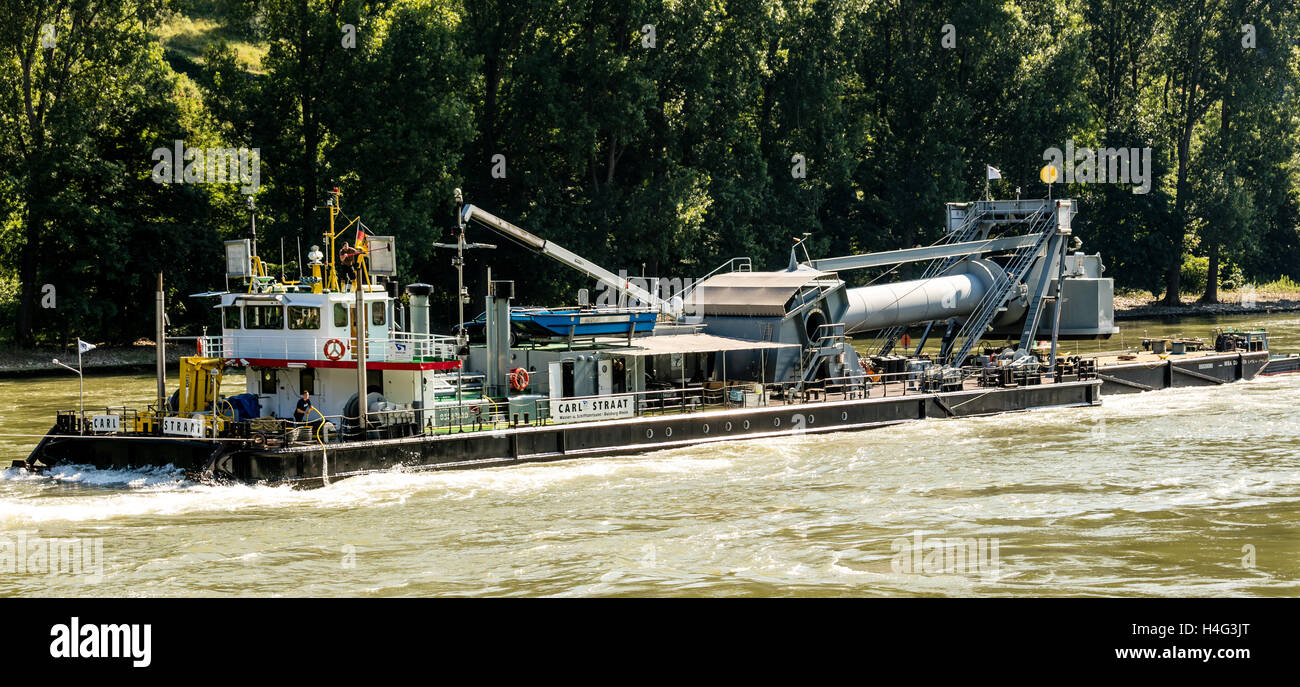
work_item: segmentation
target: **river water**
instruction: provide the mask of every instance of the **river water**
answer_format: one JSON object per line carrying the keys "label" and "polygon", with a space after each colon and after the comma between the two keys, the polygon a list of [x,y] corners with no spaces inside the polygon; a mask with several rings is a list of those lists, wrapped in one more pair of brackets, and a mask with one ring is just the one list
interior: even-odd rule
{"label": "river water", "polygon": [[[60,467],[48,478],[0,472],[0,595],[166,596],[171,595],[560,595],[1028,595],[1297,595],[1300,584],[1300,374],[1215,387],[1109,397],[1100,408],[1048,410],[978,419],[925,421],[883,429],[749,442],[477,471],[413,474],[396,472],[350,479],[319,490],[193,484],[169,470],[119,472]],[[70,376],[0,381],[0,416],[5,434],[38,434],[49,428],[55,408],[76,407],[77,382]],[[1122,324],[1128,344],[1146,335],[1208,335],[1211,326],[1267,325],[1276,350],[1300,350],[1300,314]],[[149,374],[87,377],[87,406],[124,403],[143,407],[154,393]],[[36,438],[0,436],[3,461],[25,457]],[[70,545],[81,570],[40,558],[53,542]]]}

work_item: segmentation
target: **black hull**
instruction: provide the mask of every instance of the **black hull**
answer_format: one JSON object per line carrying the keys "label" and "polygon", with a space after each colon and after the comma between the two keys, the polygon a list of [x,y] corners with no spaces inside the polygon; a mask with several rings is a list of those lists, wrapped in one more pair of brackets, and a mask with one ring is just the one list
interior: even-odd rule
{"label": "black hull", "polygon": [[114,438],[61,439],[49,442],[32,455],[45,463],[71,462],[107,467],[175,465],[199,479],[232,479],[244,482],[317,487],[342,478],[396,468],[416,471],[489,467],[602,455],[631,453],[724,441],[875,428],[930,418],[969,417],[1052,407],[1090,406],[1100,404],[1100,381],[1088,381],[954,392],[715,411],[445,435],[295,447],[273,450],[236,449],[213,455],[222,448],[200,442],[172,442]]}
{"label": "black hull", "polygon": [[1288,374],[1300,372],[1300,357],[1279,357],[1270,359],[1268,363],[1260,373],[1262,375],[1268,376],[1284,374]]}
{"label": "black hull", "polygon": [[45,437],[28,459],[29,463],[38,459],[47,466],[62,464],[90,465],[102,469],[174,466],[196,473],[204,470],[215,457],[214,452],[222,451],[226,446],[207,441],[176,440],[158,437],[94,437],[62,436],[52,433]]}
{"label": "black hull", "polygon": [[1103,381],[1102,390],[1103,396],[1176,388],[1212,386],[1253,378],[1261,373],[1270,364],[1268,352],[1228,353],[1183,358],[1175,355],[1157,363],[1114,364],[1097,367],[1098,377]]}

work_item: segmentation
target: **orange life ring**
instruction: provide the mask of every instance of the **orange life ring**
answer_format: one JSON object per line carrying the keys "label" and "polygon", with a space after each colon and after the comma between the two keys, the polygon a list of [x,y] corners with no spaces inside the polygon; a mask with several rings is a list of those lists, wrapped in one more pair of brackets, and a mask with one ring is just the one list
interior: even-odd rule
{"label": "orange life ring", "polygon": [[343,357],[346,350],[345,346],[341,340],[337,338],[333,338],[326,341],[323,347],[323,353],[328,360],[336,361]]}
{"label": "orange life ring", "polygon": [[511,388],[516,391],[522,391],[527,388],[530,378],[528,371],[522,368],[514,368],[509,375],[509,380]]}

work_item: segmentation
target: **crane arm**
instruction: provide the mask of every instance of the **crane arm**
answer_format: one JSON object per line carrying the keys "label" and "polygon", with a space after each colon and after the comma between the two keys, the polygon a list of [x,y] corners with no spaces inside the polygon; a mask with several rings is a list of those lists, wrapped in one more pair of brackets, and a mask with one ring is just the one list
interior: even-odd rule
{"label": "crane arm", "polygon": [[662,313],[677,317],[681,316],[681,307],[677,303],[662,299],[626,279],[587,260],[573,252],[553,242],[541,238],[503,219],[472,205],[465,205],[461,212],[462,223],[475,219],[481,224],[519,242],[523,245],[584,273],[622,294],[646,304]]}

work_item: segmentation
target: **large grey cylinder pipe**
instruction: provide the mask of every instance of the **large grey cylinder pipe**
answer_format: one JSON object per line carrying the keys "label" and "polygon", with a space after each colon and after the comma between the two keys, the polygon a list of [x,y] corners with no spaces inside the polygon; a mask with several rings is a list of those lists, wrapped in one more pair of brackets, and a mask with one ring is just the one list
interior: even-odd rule
{"label": "large grey cylinder pipe", "polygon": [[407,284],[405,289],[410,297],[410,332],[417,334],[429,334],[429,296],[433,288],[430,284],[420,283]]}
{"label": "large grey cylinder pipe", "polygon": [[964,262],[964,273],[926,279],[854,288],[847,291],[848,307],[843,319],[846,333],[869,331],[969,315],[1003,272],[996,264],[982,260]]}

